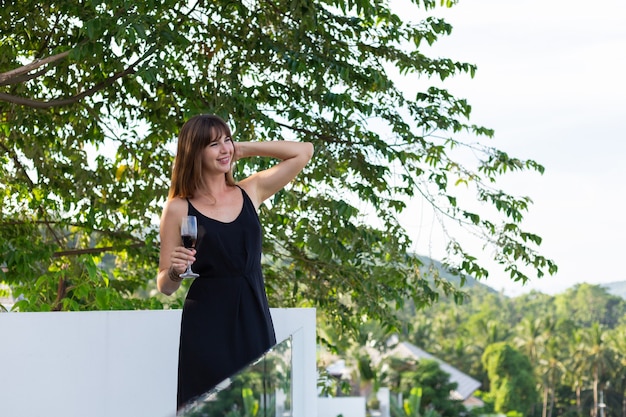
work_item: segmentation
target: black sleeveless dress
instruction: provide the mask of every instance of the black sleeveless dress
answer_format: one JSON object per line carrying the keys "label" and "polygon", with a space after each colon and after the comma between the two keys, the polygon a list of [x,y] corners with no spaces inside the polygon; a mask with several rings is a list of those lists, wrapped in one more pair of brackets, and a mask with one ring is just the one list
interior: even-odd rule
{"label": "black sleeveless dress", "polygon": [[196,262],[192,265],[194,272],[201,274],[191,285],[184,304],[182,315],[179,354],[177,405],[179,409],[192,399],[206,392],[259,357],[276,343],[275,335],[266,295],[261,267],[261,253],[262,231],[257,212],[245,191],[241,189],[243,196],[243,207],[239,215],[233,222],[224,223],[205,216],[188,203],[188,214],[197,216],[198,232]]}

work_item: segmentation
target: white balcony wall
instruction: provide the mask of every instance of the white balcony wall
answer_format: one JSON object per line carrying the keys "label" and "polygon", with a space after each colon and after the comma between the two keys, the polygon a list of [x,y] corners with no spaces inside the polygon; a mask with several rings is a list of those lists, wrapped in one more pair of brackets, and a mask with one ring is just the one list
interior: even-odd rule
{"label": "white balcony wall", "polygon": [[[181,310],[153,310],[149,311],[116,311],[29,313],[0,313],[0,416],[23,417],[172,417],[175,413],[178,343]],[[293,360],[293,417],[317,417],[315,331],[315,309],[272,309],[271,312],[279,342],[293,334],[292,356]]]}
{"label": "white balcony wall", "polygon": [[365,417],[366,413],[366,406],[365,397],[322,397],[318,399],[318,417],[336,417],[340,416],[345,417]]}

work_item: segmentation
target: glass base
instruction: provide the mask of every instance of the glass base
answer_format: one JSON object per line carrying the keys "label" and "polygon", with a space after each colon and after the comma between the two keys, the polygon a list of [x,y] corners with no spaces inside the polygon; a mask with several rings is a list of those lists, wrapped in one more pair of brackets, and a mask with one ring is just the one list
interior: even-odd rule
{"label": "glass base", "polygon": [[191,270],[191,268],[188,268],[185,272],[179,275],[180,278],[194,278],[199,277],[199,274],[196,273]]}

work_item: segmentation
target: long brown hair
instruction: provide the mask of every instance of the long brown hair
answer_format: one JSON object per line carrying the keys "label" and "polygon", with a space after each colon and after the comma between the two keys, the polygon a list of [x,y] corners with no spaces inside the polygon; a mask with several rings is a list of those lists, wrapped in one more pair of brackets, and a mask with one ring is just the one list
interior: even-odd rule
{"label": "long brown hair", "polygon": [[[222,135],[231,136],[230,128],[223,119],[215,115],[202,114],[192,117],[183,125],[179,133],[177,152],[175,157],[170,188],[168,198],[186,198],[193,197],[196,190],[203,185],[202,168],[202,154],[204,149],[211,141],[219,139]],[[232,174],[232,165],[226,176],[226,181],[230,186],[235,184]]]}

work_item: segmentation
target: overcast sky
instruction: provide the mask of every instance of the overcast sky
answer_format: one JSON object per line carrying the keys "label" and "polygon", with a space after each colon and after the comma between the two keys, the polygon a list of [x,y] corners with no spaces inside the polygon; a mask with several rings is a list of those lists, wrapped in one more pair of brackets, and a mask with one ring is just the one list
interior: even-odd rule
{"label": "overcast sky", "polygon": [[[516,175],[504,180],[501,187],[515,195],[529,195],[534,202],[523,224],[527,230],[541,235],[545,240],[539,249],[544,255],[556,261],[560,271],[554,276],[535,279],[523,286],[511,282],[503,272],[493,271],[484,283],[509,295],[517,295],[535,289],[550,294],[557,294],[579,282],[604,283],[626,280],[623,265],[626,228],[626,134],[626,0],[611,0],[595,3],[581,0],[555,1],[523,0],[463,0],[451,9],[437,9],[434,14],[444,17],[454,28],[452,35],[436,43],[428,55],[447,57],[476,64],[479,68],[475,78],[461,77],[445,82],[445,87],[456,96],[467,98],[473,109],[471,122],[495,129],[494,146],[521,158],[533,159],[546,167],[544,176],[534,174]],[[426,232],[432,223],[432,213],[415,203],[405,217],[405,222],[415,240],[414,251],[441,259],[445,239],[437,236],[437,229]],[[407,8],[404,17],[410,16]]]}

